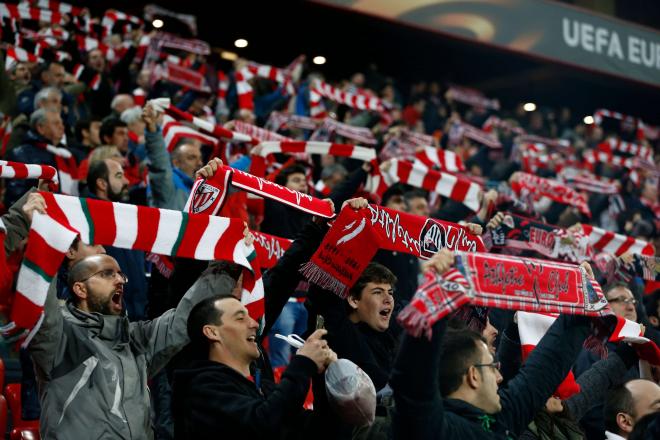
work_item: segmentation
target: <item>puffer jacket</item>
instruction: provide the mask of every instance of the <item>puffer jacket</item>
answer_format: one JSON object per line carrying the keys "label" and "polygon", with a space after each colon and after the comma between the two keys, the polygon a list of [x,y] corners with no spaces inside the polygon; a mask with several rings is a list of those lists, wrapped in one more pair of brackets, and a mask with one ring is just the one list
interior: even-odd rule
{"label": "puffer jacket", "polygon": [[36,368],[42,406],[41,425],[41,439],[152,439],[153,435],[150,420],[150,393],[146,382],[177,352],[188,342],[186,327],[188,315],[194,304],[214,294],[231,291],[234,281],[228,276],[207,270],[188,291],[177,306],[152,321],[131,322],[124,316],[113,316],[82,312],[70,303],[59,306],[53,282],[50,287],[44,309],[44,321],[28,347]]}

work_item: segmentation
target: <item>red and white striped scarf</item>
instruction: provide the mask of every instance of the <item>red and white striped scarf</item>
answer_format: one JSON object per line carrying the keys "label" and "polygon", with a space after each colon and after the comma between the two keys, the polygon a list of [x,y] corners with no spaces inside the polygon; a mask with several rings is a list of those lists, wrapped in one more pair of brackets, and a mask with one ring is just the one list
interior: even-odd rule
{"label": "red and white striped scarf", "polygon": [[643,331],[639,323],[617,316],[617,324],[609,339],[610,342],[619,343],[621,342],[630,343],[637,353],[639,358],[646,361],[655,366],[660,366],[660,350],[654,342],[643,336]]}
{"label": "red and white striped scarf", "polygon": [[[365,91],[359,90],[355,93],[345,92],[321,80],[317,80],[312,86],[310,90],[310,101],[314,103],[319,103],[322,96],[340,104],[343,104],[355,109],[374,111],[386,113],[392,105],[376,96],[373,96]],[[318,118],[325,117],[325,111],[316,113],[310,116]],[[314,112],[313,107],[310,111]]]}
{"label": "red and white striped scarf", "polygon": [[634,254],[639,254],[651,256],[655,255],[655,250],[652,244],[646,242],[635,238],[605,230],[588,224],[581,224],[582,230],[589,238],[589,242],[596,250],[606,252],[616,256],[620,256],[627,252]]}
{"label": "red and white striped scarf", "polygon": [[614,154],[601,151],[588,150],[583,153],[583,158],[585,162],[585,167],[593,172],[598,162],[614,166],[622,167],[632,171],[635,167],[635,162],[633,158],[626,158]]}
{"label": "red and white striped scarf", "polygon": [[570,144],[567,140],[561,139],[552,139],[530,134],[523,134],[515,138],[515,143],[528,144],[542,144],[556,149],[561,151],[565,151],[571,148]]}
{"label": "red and white striped scarf", "polygon": [[167,61],[163,66],[156,66],[153,72],[154,80],[165,80],[189,89],[204,92],[210,92],[210,89],[203,74],[193,69],[179,65],[180,64]]}
{"label": "red and white striped scarf", "polygon": [[489,99],[481,92],[475,89],[454,85],[453,85],[448,88],[447,95],[448,99],[470,105],[474,107],[481,107],[486,109],[499,110],[501,105],[497,99]]}
{"label": "red and white striped scarf", "polygon": [[310,138],[310,140],[328,141],[336,134],[348,139],[368,145],[375,145],[377,142],[371,131],[365,127],[359,127],[339,122],[331,118],[325,118],[321,126],[314,132]]}
{"label": "red and white striped scarf", "polygon": [[524,129],[520,127],[515,125],[511,122],[507,120],[503,120],[496,116],[492,115],[484,122],[482,126],[482,130],[488,133],[492,132],[494,128],[503,129],[509,130],[513,132],[521,135],[525,133]]}
{"label": "red and white striped scarf", "polygon": [[393,159],[389,168],[383,175],[384,182],[389,186],[399,182],[430,191],[432,191],[455,201],[462,203],[473,211],[478,211],[480,205],[479,198],[481,191],[480,186],[476,183],[464,178],[450,173],[432,170],[427,167],[419,161],[414,163],[406,162]]}
{"label": "red and white striped scarf", "polygon": [[586,170],[580,170],[573,168],[565,167],[558,174],[558,179],[577,190],[582,190],[594,193],[611,195],[618,194],[620,190],[620,186],[618,181],[598,176]]}
{"label": "red and white striped scarf", "polygon": [[76,16],[80,16],[83,12],[83,8],[81,7],[74,6],[70,4],[58,1],[52,0],[31,0],[29,3],[39,8],[58,12],[62,14],[70,14]]}
{"label": "red and white striped scarf", "polygon": [[269,141],[282,142],[292,141],[294,140],[275,132],[238,120],[234,120],[229,122],[232,124],[235,131],[250,137],[253,144]]}
{"label": "red and white striped scarf", "polygon": [[16,162],[0,160],[0,178],[19,179],[40,179],[47,180],[58,186],[59,182],[57,171],[54,167],[46,165],[28,164]]}
{"label": "red and white striped scarf", "polygon": [[222,70],[217,70],[217,86],[216,95],[217,99],[216,108],[216,114],[224,114],[228,115],[229,111],[226,100],[227,95],[229,88],[229,79],[227,76]]}
{"label": "red and white striped scarf", "polygon": [[287,70],[252,62],[248,64],[235,73],[237,91],[239,108],[253,110],[254,108],[254,93],[252,87],[248,82],[255,77],[259,77],[269,79],[276,82],[286,90],[287,94],[291,95],[296,91],[290,74]]}
{"label": "red and white striped scarf", "polygon": [[98,90],[102,80],[101,74],[92,70],[81,64],[76,64],[78,65],[74,66],[72,74],[76,80],[84,82],[88,85],[90,89],[94,90]]}
{"label": "red and white striped scarf", "polygon": [[555,180],[539,177],[528,173],[518,172],[517,179],[511,182],[511,188],[518,194],[524,191],[531,193],[538,197],[546,197],[557,202],[574,206],[587,216],[591,216],[586,198],[571,188],[562,184]]}
{"label": "red and white striped scarf", "polygon": [[289,154],[298,153],[329,155],[352,158],[366,162],[372,161],[376,159],[376,154],[374,149],[357,145],[345,144],[339,144],[327,142],[283,141],[285,142],[263,142],[259,144],[261,148],[259,155],[263,157],[273,153],[285,153]]}
{"label": "red and white striped scarf", "polygon": [[458,122],[458,135],[469,139],[493,149],[501,149],[502,145],[496,137],[492,134],[479,129],[471,125],[464,122]]}
{"label": "red and white striped scarf", "polygon": [[433,324],[469,301],[473,305],[531,312],[576,314],[596,317],[612,315],[599,285],[595,280],[589,279],[585,270],[579,266],[534,259],[482,253],[469,253],[456,251],[454,267],[441,276],[432,271],[425,273],[425,282],[418,290],[409,305],[404,308],[397,319],[409,333],[418,336],[423,333],[430,337]]}
{"label": "red and white striped scarf", "polygon": [[319,121],[309,117],[304,116],[273,111],[271,112],[268,120],[265,125],[267,129],[275,132],[285,128],[294,128],[308,130],[315,130],[319,125]]}
{"label": "red and white striped scarf", "polygon": [[180,121],[186,121],[191,123],[203,132],[220,139],[242,142],[250,142],[251,138],[238,132],[234,132],[223,127],[212,123],[197,117],[187,112],[182,111],[170,104],[169,98],[159,98],[148,102],[153,104],[153,105],[173,118]]}
{"label": "red and white striped scarf", "polygon": [[30,53],[20,47],[16,47],[12,45],[7,45],[6,52],[5,66],[5,70],[11,69],[14,64],[19,62],[30,63],[39,63],[45,61],[36,55]]}
{"label": "red and white striped scarf", "polygon": [[[546,314],[523,312],[517,312],[517,316],[518,328],[522,352],[522,359],[525,361],[541,340],[547,331],[557,318],[558,314]],[[554,395],[562,399],[567,399],[572,395],[580,392],[580,386],[575,382],[575,378],[571,370],[564,380],[555,391]]]}
{"label": "red and white striped scarf", "polygon": [[417,152],[415,157],[426,166],[430,168],[437,167],[440,171],[457,172],[464,172],[465,168],[461,159],[457,154],[451,151],[428,146],[423,148],[423,150]]}
{"label": "red and white striped scarf", "polygon": [[182,212],[89,199],[42,193],[46,201],[46,216],[35,212],[29,234],[26,254],[18,275],[17,292],[12,312],[12,318],[17,325],[24,328],[33,328],[41,316],[48,288],[75,237],[79,235],[84,243],[106,245],[127,249],[134,249],[169,256],[177,256],[202,260],[223,260],[232,261],[244,267],[242,301],[253,318],[258,319],[264,314],[262,281],[253,246],[246,246],[243,237],[244,224],[241,220],[190,214]]}
{"label": "red and white striped scarf", "polygon": [[162,130],[165,144],[169,152],[171,152],[179,141],[184,138],[190,138],[195,139],[206,145],[217,146],[219,142],[217,138],[204,134],[177,121],[173,118],[167,115],[163,115],[163,125]]}
{"label": "red and white striped scarf", "polygon": [[598,150],[606,153],[613,154],[614,152],[627,153],[652,163],[654,162],[652,149],[647,146],[628,142],[613,138],[611,138],[597,145]]}
{"label": "red and white striped scarf", "polygon": [[64,14],[56,11],[31,7],[26,4],[22,4],[16,5],[14,4],[0,3],[0,17],[7,17],[11,19],[22,20],[32,20],[54,24],[66,25],[67,22]]}
{"label": "red and white striped scarf", "polygon": [[650,140],[656,140],[660,135],[660,127],[648,125],[638,118],[633,116],[627,115],[617,112],[604,109],[597,109],[593,116],[595,125],[601,125],[604,118],[616,119],[628,124],[633,125],[637,127],[637,138],[641,139],[645,137]]}

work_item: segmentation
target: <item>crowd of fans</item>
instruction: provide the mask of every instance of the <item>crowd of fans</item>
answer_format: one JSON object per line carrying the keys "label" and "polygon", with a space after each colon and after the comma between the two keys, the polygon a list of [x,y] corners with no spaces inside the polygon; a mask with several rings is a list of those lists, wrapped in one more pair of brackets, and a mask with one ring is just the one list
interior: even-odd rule
{"label": "crowd of fans", "polygon": [[[4,68],[0,75],[0,163],[49,165],[59,170],[59,190],[42,179],[1,178],[0,185],[5,267],[0,276],[1,310],[9,323],[23,254],[34,240],[28,238],[31,220],[48,209],[44,193],[55,190],[77,197],[183,211],[198,178],[212,178],[223,164],[251,173],[264,141],[318,141],[373,147],[380,161],[365,162],[349,157],[300,153],[267,155],[265,177],[291,190],[329,200],[335,212],[366,209],[369,202],[417,216],[464,224],[473,234],[482,235],[492,253],[579,263],[599,282],[613,314],[642,325],[644,336],[660,346],[660,291],[656,280],[660,225],[658,129],[638,118],[598,110],[591,125],[571,113],[569,101],[562,109],[507,109],[473,89],[426,80],[407,85],[373,69],[358,73],[345,65],[346,79],[331,81],[301,58],[279,70],[240,58],[230,63],[200,49],[205,43],[157,32],[134,17],[111,10],[94,22],[87,9],[64,10],[63,3],[49,2],[51,15],[41,21],[20,18],[0,3]],[[234,187],[218,215],[243,219],[248,247],[256,230],[291,242],[272,267],[263,269],[264,320],[254,320],[241,297],[242,271],[234,262],[168,259],[139,250],[74,240],[50,286],[40,322],[33,332],[6,325],[2,337],[20,352],[22,421],[38,420],[41,438],[312,438],[347,439],[432,438],[639,439],[660,437],[660,366],[646,362],[628,342],[608,342],[605,351],[584,348],[599,319],[560,314],[523,364],[516,311],[466,305],[434,324],[431,338],[408,335],[396,317],[413,299],[426,271],[444,275],[454,264],[454,254],[444,249],[425,261],[414,255],[381,249],[342,299],[307,279],[298,271],[319,248],[332,222],[267,198],[260,204]],[[372,381],[378,403],[369,424],[355,422],[350,413],[330,404],[324,372],[339,359],[352,360]],[[476,210],[450,194],[439,194],[401,176],[383,192],[374,191],[373,179],[387,174],[396,163],[430,158],[428,149],[445,155],[425,168],[459,176],[481,187]],[[581,252],[565,253],[506,245],[517,230],[516,215],[544,225],[558,237],[556,243]],[[588,211],[547,194],[512,190],[526,173],[551,179],[579,192],[588,201]],[[156,98],[170,98],[172,106],[192,117],[179,123],[185,134],[172,137],[165,129],[170,120]],[[627,248],[604,248],[583,224],[632,238]],[[249,143],[199,133],[206,122],[249,136]],[[568,396],[555,392],[571,371],[579,388]],[[305,340],[296,347],[275,335],[299,335]],[[343,95],[320,92],[320,84],[330,84]],[[41,1],[20,3],[22,8],[44,8]],[[364,102],[378,98],[378,105],[366,109]],[[265,66],[278,75],[263,74]]]}

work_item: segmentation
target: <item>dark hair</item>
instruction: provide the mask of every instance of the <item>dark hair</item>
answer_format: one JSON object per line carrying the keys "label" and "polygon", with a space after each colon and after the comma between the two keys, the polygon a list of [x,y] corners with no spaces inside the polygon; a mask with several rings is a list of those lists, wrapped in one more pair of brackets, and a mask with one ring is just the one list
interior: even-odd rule
{"label": "dark hair", "polygon": [[100,121],[100,120],[101,119],[92,117],[93,118],[89,119],[79,120],[75,125],[74,132],[75,136],[78,141],[82,141],[83,136],[82,132],[84,131],[82,130],[90,130],[91,123],[93,122]]}
{"label": "dark hair", "polygon": [[615,281],[613,282],[608,284],[603,288],[603,292],[606,298],[610,291],[611,291],[618,288],[624,288],[632,292],[632,290],[627,283],[619,281]]}
{"label": "dark hair", "polygon": [[304,167],[300,165],[292,165],[281,170],[275,179],[275,183],[276,183],[282,186],[286,186],[286,184],[290,175],[301,173],[300,174],[306,175],[306,171]]}
{"label": "dark hair", "polygon": [[176,159],[181,153],[181,148],[185,145],[192,144],[196,141],[195,140],[191,138],[184,137],[184,138],[179,139],[176,143],[170,154],[172,159]]}
{"label": "dark hair", "polygon": [[90,162],[90,164],[86,181],[88,190],[95,194],[97,190],[96,181],[100,178],[104,180],[109,181],[109,169],[104,159],[99,161]]}
{"label": "dark hair", "polygon": [[386,267],[378,263],[370,262],[351,289],[350,289],[349,294],[356,299],[360,299],[362,291],[369,282],[390,284],[394,288],[398,278]]}
{"label": "dark hair", "polygon": [[206,358],[208,354],[208,340],[203,333],[203,327],[208,324],[222,325],[221,321],[223,312],[215,307],[215,302],[222,299],[230,298],[237,299],[230,293],[222,293],[206,298],[194,306],[189,314],[187,322],[187,333],[190,340],[190,344],[196,356],[202,358]]}
{"label": "dark hair", "polygon": [[620,429],[617,423],[617,414],[622,412],[634,416],[633,396],[626,386],[626,384],[623,384],[608,391],[604,405],[603,411],[604,423],[606,430],[613,433],[619,433]]}
{"label": "dark hair", "polygon": [[485,339],[479,334],[468,329],[456,330],[448,329],[441,346],[441,355],[442,361],[438,373],[441,394],[445,397],[454,392],[461,386],[464,374],[468,371],[469,367],[481,361],[478,346],[478,342],[482,342],[486,343]]}
{"label": "dark hair", "polygon": [[403,197],[404,193],[404,192],[403,188],[401,184],[398,183],[391,186],[384,192],[381,205],[386,206],[390,199],[395,196],[399,196]]}
{"label": "dark hair", "polygon": [[78,296],[73,293],[73,285],[78,282],[87,277],[89,273],[89,263],[85,257],[84,259],[78,261],[68,270],[67,279],[67,284],[70,291],[70,299],[74,304],[78,304],[79,300]]}
{"label": "dark hair", "polygon": [[404,200],[406,204],[406,208],[409,209],[410,207],[410,201],[417,198],[422,198],[427,199],[427,195],[426,192],[419,189],[414,189],[409,191],[408,191],[403,194]]}
{"label": "dark hair", "polygon": [[117,127],[127,127],[127,124],[118,118],[110,116],[112,117],[106,117],[102,122],[99,133],[100,138],[103,143],[109,143],[105,139],[105,137],[111,138],[113,135]]}

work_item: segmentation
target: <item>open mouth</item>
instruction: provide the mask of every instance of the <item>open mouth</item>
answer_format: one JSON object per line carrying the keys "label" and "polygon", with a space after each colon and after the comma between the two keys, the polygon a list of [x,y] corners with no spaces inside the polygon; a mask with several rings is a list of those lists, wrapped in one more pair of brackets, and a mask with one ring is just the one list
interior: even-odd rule
{"label": "open mouth", "polygon": [[391,313],[392,309],[388,308],[384,308],[386,309],[382,309],[379,313],[381,317],[389,317]]}
{"label": "open mouth", "polygon": [[247,338],[247,339],[249,342],[256,343],[256,335],[252,335]]}
{"label": "open mouth", "polygon": [[123,292],[117,291],[112,295],[111,300],[114,306],[121,307],[122,305],[122,300]]}

